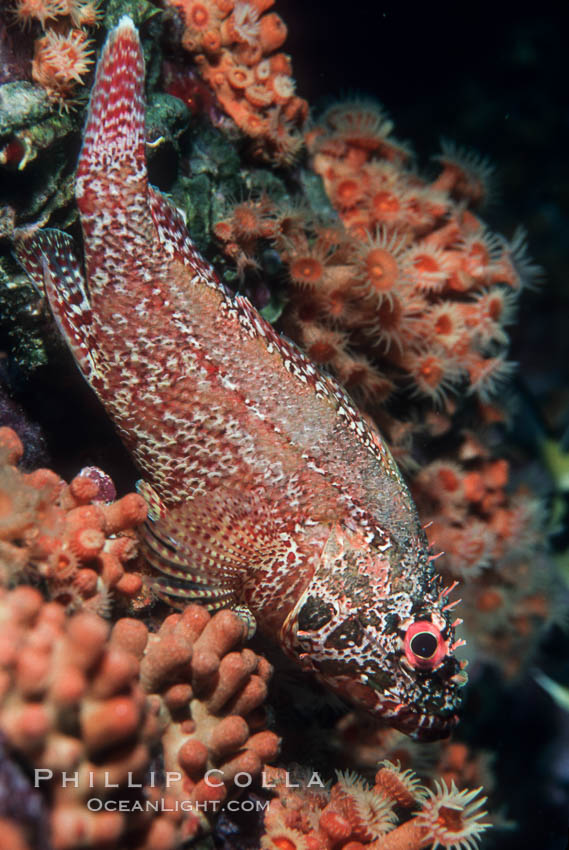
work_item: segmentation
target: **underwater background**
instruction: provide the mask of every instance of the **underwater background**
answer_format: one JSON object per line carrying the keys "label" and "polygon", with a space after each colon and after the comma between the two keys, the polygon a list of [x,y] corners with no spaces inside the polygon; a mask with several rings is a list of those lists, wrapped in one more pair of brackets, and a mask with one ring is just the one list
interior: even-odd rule
{"label": "underwater background", "polygon": [[[549,6],[529,11],[485,4],[470,8],[417,6],[410,10],[395,4],[357,4],[349,15],[345,3],[284,4],[282,14],[290,24],[289,48],[295,57],[295,72],[303,77],[303,92],[312,104],[334,92],[373,92],[394,117],[399,137],[411,140],[423,163],[436,148],[442,136],[486,155],[496,168],[496,198],[485,215],[498,232],[511,234],[519,222],[527,229],[532,258],[545,270],[544,285],[521,300],[517,323],[511,329],[511,356],[520,364],[515,380],[520,402],[510,438],[524,445],[538,467],[543,431],[568,446],[569,344],[566,331],[569,313],[569,174],[565,152],[569,137],[569,109],[563,80],[569,66],[561,35],[567,25],[567,16]],[[484,747],[496,754],[497,786],[508,799],[507,815],[520,826],[516,831],[484,836],[482,845],[502,848],[543,847],[564,850],[569,844],[568,756],[567,713],[554,705],[536,683],[533,674],[539,668],[567,686],[567,630],[556,625],[544,638],[536,658],[514,688],[504,687],[495,671],[487,670],[478,694],[473,687],[468,694],[468,712]],[[565,563],[568,535],[567,514],[553,524],[552,547]],[[302,27],[292,26],[294,16],[302,17]],[[308,58],[318,54],[318,72]],[[319,26],[325,14],[326,27]]]}
{"label": "underwater background", "polygon": [[[395,4],[277,1],[276,10],[288,27],[283,49],[291,58],[297,96],[307,100],[314,124],[303,125],[298,111],[293,117],[294,135],[310,131],[335,103],[374,99],[382,104],[393,123],[396,138],[410,144],[416,159],[400,168],[436,180],[440,171],[432,156],[440,152],[440,138],[474,151],[493,166],[488,204],[473,207],[489,229],[513,244],[520,224],[526,231],[527,254],[517,253],[518,265],[536,281],[523,288],[514,318],[494,342],[519,364],[495,393],[478,397],[453,389],[455,406],[398,382],[402,364],[391,362],[382,350],[373,364],[398,390],[379,405],[354,383],[350,389],[386,433],[405,471],[424,519],[436,519],[439,512],[449,516],[449,528],[463,528],[476,519],[476,534],[498,511],[531,502],[533,513],[507,534],[522,540],[519,552],[480,557],[469,574],[459,565],[466,539],[455,536],[456,552],[441,542],[448,561],[440,561],[445,579],[460,579],[463,604],[456,612],[466,619],[470,680],[452,750],[382,736],[284,660],[257,635],[250,646],[276,669],[263,722],[283,739],[275,765],[318,770],[334,781],[334,770],[354,770],[373,784],[376,765],[384,757],[416,771],[421,780],[455,780],[461,789],[483,786],[493,827],[480,836],[480,847],[565,849],[569,844],[568,490],[569,488],[569,109],[564,81],[568,73],[564,35],[568,17],[536,9],[532,14],[482,6],[464,9],[394,7]],[[47,467],[69,482],[85,466],[104,469],[121,497],[132,491],[138,474],[98,402],[80,377],[45,309],[39,306],[12,255],[13,235],[35,222],[68,230],[79,239],[79,230],[73,216],[72,177],[79,152],[85,103],[61,112],[59,103],[37,102],[18,125],[18,106],[0,89],[0,424],[16,430],[24,443],[23,471]],[[101,18],[87,31],[97,51],[123,10],[142,17],[142,39],[150,58],[149,90],[170,93],[182,106],[156,102],[152,138],[165,134],[167,143],[150,155],[150,180],[185,206],[191,235],[232,287],[246,293],[272,322],[307,349],[311,340],[290,310],[303,307],[304,289],[292,282],[295,257],[288,243],[268,239],[252,246],[236,237],[235,210],[242,204],[254,209],[262,189],[271,196],[271,210],[260,210],[267,220],[301,200],[323,215],[334,206],[331,187],[327,205],[312,182],[315,148],[297,149],[288,157],[276,146],[259,151],[236,133],[212,94],[197,81],[191,61],[181,49],[181,22],[161,13],[168,3],[100,3]],[[45,827],[50,802],[29,788],[31,763],[7,737],[0,766],[0,815],[24,825],[23,846],[50,847]],[[0,9],[0,84],[30,80],[34,38],[40,38],[39,27],[20,28],[5,2]],[[259,848],[263,818],[221,816],[199,846]],[[426,470],[460,471],[470,484],[501,494],[483,508],[474,498],[463,511],[437,490]],[[23,581],[76,610],[82,603],[45,578],[30,577],[30,565],[16,568],[1,548],[3,579],[9,588]],[[113,622],[121,615],[140,617],[152,633],[160,623],[152,602],[127,593],[100,610]],[[505,609],[484,609],[484,618],[462,611],[499,594]],[[30,162],[25,162],[25,132],[42,124]],[[265,846],[301,850],[292,832]],[[229,222],[241,255],[218,236]],[[368,357],[365,341],[350,337],[350,351]],[[115,842],[81,846],[142,846],[122,837]],[[0,541],[13,543],[8,526],[0,526]],[[0,493],[22,485],[0,480]],[[496,459],[508,460],[507,483]],[[80,77],[88,88],[93,66]],[[187,195],[203,192],[193,206]],[[404,433],[394,423],[413,423]],[[118,528],[128,534],[134,523]]]}

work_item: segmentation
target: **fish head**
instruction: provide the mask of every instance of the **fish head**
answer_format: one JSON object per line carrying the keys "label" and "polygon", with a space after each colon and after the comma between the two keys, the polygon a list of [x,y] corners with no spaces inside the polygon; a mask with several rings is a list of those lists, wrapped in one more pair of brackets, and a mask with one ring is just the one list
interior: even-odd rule
{"label": "fish head", "polygon": [[439,577],[434,571],[424,535],[419,534],[402,544],[371,538],[367,535],[335,526],[325,544],[320,562],[310,582],[283,624],[280,637],[285,650],[331,689],[390,725],[418,740],[434,740],[447,736],[458,721],[456,713],[461,701],[460,690],[467,680],[464,663],[454,657],[454,649],[463,642],[455,640],[453,618],[448,609],[447,593],[439,589]]}

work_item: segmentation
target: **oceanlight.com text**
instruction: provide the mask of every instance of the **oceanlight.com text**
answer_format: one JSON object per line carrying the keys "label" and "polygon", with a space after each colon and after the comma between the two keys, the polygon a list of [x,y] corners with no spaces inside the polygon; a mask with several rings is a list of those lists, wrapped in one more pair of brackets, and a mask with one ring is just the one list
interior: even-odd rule
{"label": "oceanlight.com text", "polygon": [[269,801],[260,799],[252,800],[233,800],[223,803],[219,801],[209,801],[195,802],[188,800],[174,800],[162,798],[155,800],[104,800],[94,796],[87,801],[87,808],[94,813],[102,811],[127,813],[138,812],[210,812],[228,811],[232,812],[241,811],[249,812],[254,811],[266,811],[269,805]]}

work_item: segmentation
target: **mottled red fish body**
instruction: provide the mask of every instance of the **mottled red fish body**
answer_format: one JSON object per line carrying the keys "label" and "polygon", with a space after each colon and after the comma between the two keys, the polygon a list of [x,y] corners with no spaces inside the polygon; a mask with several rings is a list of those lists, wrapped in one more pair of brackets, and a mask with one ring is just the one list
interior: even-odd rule
{"label": "mottled red fish body", "polygon": [[160,573],[156,591],[175,606],[195,599],[212,607],[247,605],[261,629],[281,642],[283,648],[330,687],[403,731],[425,739],[442,735],[453,725],[465,674],[453,653],[457,643],[445,591],[441,591],[411,496],[380,434],[369,425],[340,386],[273,329],[244,297],[231,295],[193,245],[180,213],[147,183],[144,128],[144,67],[138,35],[130,19],[124,17],[108,38],[98,64],[77,175],[77,197],[84,237],[86,282],[68,235],[45,230],[18,246],[19,258],[37,284],[45,287],[51,310],[84,376],[98,394],[145,478],[140,488],[150,506],[150,521],[141,535],[147,557]]}

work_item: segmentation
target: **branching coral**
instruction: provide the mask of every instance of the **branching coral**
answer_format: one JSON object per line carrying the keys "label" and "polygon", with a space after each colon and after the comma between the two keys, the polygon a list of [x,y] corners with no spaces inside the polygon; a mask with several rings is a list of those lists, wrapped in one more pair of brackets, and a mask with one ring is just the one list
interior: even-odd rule
{"label": "branching coral", "polygon": [[125,651],[110,647],[107,641],[109,626],[96,615],[86,612],[67,618],[64,608],[56,602],[46,603],[37,589],[23,586],[9,592],[2,591],[0,610],[2,629],[0,723],[8,748],[40,772],[35,774],[39,784],[49,788],[51,799],[51,831],[53,846],[58,849],[91,846],[122,838],[128,828],[128,818],[120,812],[94,812],[85,806],[89,797],[108,798],[114,791],[113,783],[126,787],[129,773],[140,781],[150,762],[150,745],[157,737],[156,724],[137,679],[137,662]]}
{"label": "branching coral", "polygon": [[192,54],[202,76],[212,88],[220,105],[244,133],[253,139],[255,152],[279,164],[290,164],[304,143],[299,130],[307,116],[307,103],[295,94],[295,84],[292,78],[290,59],[283,53],[276,53],[285,41],[287,32],[285,24],[276,13],[266,13],[275,0],[237,0],[170,0],[170,4],[181,14],[185,27],[181,44]]}
{"label": "branching coral", "polygon": [[354,774],[340,774],[331,789],[318,792],[297,782],[291,791],[286,772],[277,769],[267,771],[274,785],[277,796],[270,804],[265,820],[265,832],[261,845],[264,850],[328,850],[331,846],[351,850],[370,847],[374,850],[416,850],[420,848],[439,847],[451,850],[472,850],[478,846],[479,837],[490,825],[483,820],[487,813],[481,810],[486,798],[480,796],[480,789],[460,792],[452,782],[449,789],[443,781],[432,790],[422,787],[411,771],[403,772],[395,765],[385,761],[376,775],[376,783],[372,788]]}
{"label": "branching coral", "polygon": [[121,620],[114,626],[112,643],[135,651],[140,660],[140,679],[151,704],[156,706],[162,734],[164,769],[171,780],[163,791],[169,804],[174,807],[187,801],[198,808],[184,819],[183,834],[185,838],[193,837],[201,826],[205,828],[216,816],[222,802],[235,790],[234,779],[241,772],[251,779],[258,777],[264,764],[274,759],[278,753],[279,739],[273,732],[266,730],[262,706],[272,668],[264,659],[248,649],[239,649],[246,635],[246,626],[233,612],[223,611],[212,617],[201,606],[189,606],[182,614],[172,615],[165,620],[157,633],[148,635],[139,620]]}
{"label": "branching coral", "polygon": [[[9,750],[35,770],[36,783],[50,794],[51,805],[51,839],[56,850],[99,846],[129,838],[129,846],[143,850],[172,848],[210,826],[222,801],[236,790],[233,781],[241,770],[251,777],[258,776],[264,764],[277,755],[278,737],[266,729],[261,708],[271,667],[251,650],[240,649],[246,628],[238,616],[226,610],[212,617],[196,605],[166,619],[157,633],[152,635],[140,620],[119,619],[112,628],[97,615],[85,612],[69,617],[57,602],[45,602],[38,590],[24,586],[0,595],[2,646],[0,668],[0,724]],[[148,774],[153,754],[161,754],[165,772]],[[112,803],[115,799],[128,801],[124,809]]]}

